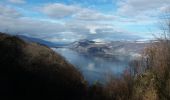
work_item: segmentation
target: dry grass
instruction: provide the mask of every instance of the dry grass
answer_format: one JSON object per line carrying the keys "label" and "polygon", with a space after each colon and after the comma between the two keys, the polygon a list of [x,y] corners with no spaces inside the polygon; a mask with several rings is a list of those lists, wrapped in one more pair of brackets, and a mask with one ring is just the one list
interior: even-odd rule
{"label": "dry grass", "polygon": [[146,56],[148,56],[148,66],[150,66],[150,70],[153,74],[154,72],[156,82],[155,83],[156,86],[158,91],[159,98],[165,100],[169,100],[170,98],[170,86],[169,82],[170,78],[170,41],[167,39],[160,39],[158,42],[154,43],[151,47],[146,50]]}

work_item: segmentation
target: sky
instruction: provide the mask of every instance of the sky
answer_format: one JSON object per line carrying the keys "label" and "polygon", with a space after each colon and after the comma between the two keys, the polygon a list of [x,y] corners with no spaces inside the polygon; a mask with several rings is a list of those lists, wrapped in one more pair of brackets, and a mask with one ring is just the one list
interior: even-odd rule
{"label": "sky", "polygon": [[170,0],[0,0],[0,31],[5,32],[16,35],[24,35],[32,37],[40,38],[48,41],[55,42],[72,42],[83,39],[87,39],[96,41],[101,42],[101,41],[134,40],[143,40],[152,39],[154,36],[154,34],[158,34],[162,31],[160,27],[162,26],[161,22],[163,21],[166,14],[170,8]]}

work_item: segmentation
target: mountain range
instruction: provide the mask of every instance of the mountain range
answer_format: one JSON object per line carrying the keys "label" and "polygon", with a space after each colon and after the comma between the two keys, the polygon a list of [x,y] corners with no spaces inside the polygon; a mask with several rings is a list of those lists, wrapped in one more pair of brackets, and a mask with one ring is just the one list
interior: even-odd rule
{"label": "mountain range", "polygon": [[35,42],[39,44],[47,46],[51,48],[55,48],[66,47],[73,50],[78,52],[79,53],[86,55],[97,56],[105,58],[112,58],[116,56],[127,56],[136,57],[140,56],[140,55],[145,48],[150,45],[150,42],[146,41],[118,41],[102,42],[98,42],[90,40],[85,39],[83,40],[76,41],[72,43],[69,44],[59,43],[50,42],[39,38],[35,38],[22,35],[18,35],[16,36],[26,41],[27,42]]}
{"label": "mountain range", "polygon": [[50,47],[60,47],[65,46],[68,44],[62,43],[56,43],[48,41],[38,38],[31,37],[22,35],[15,35],[18,37],[27,42],[31,42],[36,43]]}
{"label": "mountain range", "polygon": [[140,55],[145,48],[151,44],[147,41],[119,41],[103,42],[98,42],[86,40],[80,40],[82,41],[78,41],[74,42],[70,47],[72,47],[70,48],[82,54],[92,55],[95,56],[106,57],[108,58],[116,56],[130,56],[135,57],[140,56]]}

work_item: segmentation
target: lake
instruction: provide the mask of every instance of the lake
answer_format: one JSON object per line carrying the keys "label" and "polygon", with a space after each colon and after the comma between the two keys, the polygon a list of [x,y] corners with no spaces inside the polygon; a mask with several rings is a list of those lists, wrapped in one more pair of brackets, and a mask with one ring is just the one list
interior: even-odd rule
{"label": "lake", "polygon": [[[91,84],[98,81],[99,82],[104,83],[108,81],[108,77],[111,75],[118,77],[123,73],[126,68],[127,70],[128,65],[128,61],[129,62],[127,58],[125,59],[120,59],[115,61],[113,60],[109,60],[101,57],[97,57],[88,55],[84,55],[70,49],[66,48],[51,48],[55,51],[63,56],[66,60],[72,64],[83,74],[85,79]],[[120,57],[118,58],[122,58],[124,57]]]}

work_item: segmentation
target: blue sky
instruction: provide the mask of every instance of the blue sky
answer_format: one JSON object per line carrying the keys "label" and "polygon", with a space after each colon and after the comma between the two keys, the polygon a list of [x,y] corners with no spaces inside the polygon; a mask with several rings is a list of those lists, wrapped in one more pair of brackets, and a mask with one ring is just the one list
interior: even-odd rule
{"label": "blue sky", "polygon": [[170,0],[0,0],[0,32],[8,32],[12,34],[17,34],[40,38],[50,41],[55,42],[71,42],[76,41],[82,39],[87,39],[99,41],[129,40],[138,40],[149,39],[153,38],[153,34],[161,33],[160,24],[163,20],[161,16],[170,9]]}

